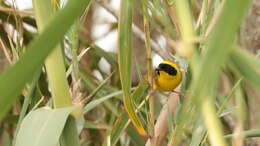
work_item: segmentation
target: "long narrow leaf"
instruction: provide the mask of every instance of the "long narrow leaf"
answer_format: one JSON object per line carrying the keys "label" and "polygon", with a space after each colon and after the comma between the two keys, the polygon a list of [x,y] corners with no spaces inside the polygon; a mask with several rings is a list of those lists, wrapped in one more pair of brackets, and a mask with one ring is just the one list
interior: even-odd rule
{"label": "long narrow leaf", "polygon": [[[260,129],[253,129],[255,130],[251,130],[243,131],[242,134],[246,137],[260,137]],[[229,135],[225,135],[226,140],[227,139],[230,139],[236,135],[232,134],[227,134]]]}
{"label": "long narrow leaf", "polygon": [[[0,120],[8,110],[13,102],[18,96],[20,92],[26,83],[32,80],[33,77],[37,70],[39,70],[45,59],[48,55],[54,48],[57,44],[61,40],[68,29],[73,23],[75,19],[77,19],[83,12],[86,6],[89,4],[90,0],[80,0],[76,1],[72,0],[73,1],[68,1],[68,3],[64,9],[58,12],[56,16],[52,20],[40,36],[35,39],[29,46],[26,53],[22,56],[18,62],[14,65],[1,74],[0,79],[0,105],[1,109],[0,114]],[[52,38],[49,37],[52,36]]]}
{"label": "long narrow leaf", "polygon": [[87,104],[84,108],[84,112],[83,113],[85,114],[94,108],[98,105],[111,98],[122,94],[122,91],[117,91],[108,95],[92,101]]}
{"label": "long narrow leaf", "polygon": [[124,104],[127,112],[133,124],[139,133],[139,134],[143,136],[147,136],[145,129],[144,129],[140,120],[135,112],[134,107],[133,101],[130,92],[132,79],[131,81],[131,71],[132,51],[132,38],[131,40],[132,32],[132,8],[130,0],[123,0],[125,1],[121,1],[121,10],[120,8],[121,14],[119,20],[119,57],[118,57],[120,77],[122,87],[124,98]]}
{"label": "long narrow leaf", "polygon": [[[122,113],[124,114],[121,114],[119,118],[117,120],[113,127],[110,136],[111,134],[111,137],[112,145],[116,145],[116,144],[118,140],[122,134],[127,125],[128,117],[126,113]],[[134,100],[136,103],[140,103],[141,100],[140,97],[143,97],[145,94],[147,90],[148,86],[147,82],[141,82],[132,94],[131,96]]]}
{"label": "long narrow leaf", "polygon": [[255,86],[260,87],[260,73],[256,70],[259,69],[260,63],[258,60],[252,59],[254,58],[252,55],[251,59],[247,59],[249,58],[249,55],[245,54],[247,52],[242,52],[238,50],[234,50],[231,54],[231,61],[232,63],[236,68],[245,78],[246,79],[255,85]]}

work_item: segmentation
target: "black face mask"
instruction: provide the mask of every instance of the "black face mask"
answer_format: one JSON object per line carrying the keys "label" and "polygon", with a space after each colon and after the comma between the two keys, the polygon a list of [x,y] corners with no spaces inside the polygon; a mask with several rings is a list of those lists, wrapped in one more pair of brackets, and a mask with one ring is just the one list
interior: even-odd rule
{"label": "black face mask", "polygon": [[175,76],[177,74],[177,70],[175,68],[168,64],[162,64],[164,63],[160,64],[159,65],[157,69],[156,68],[156,72],[159,76],[160,74],[159,70],[160,71],[163,71],[169,74],[170,75]]}

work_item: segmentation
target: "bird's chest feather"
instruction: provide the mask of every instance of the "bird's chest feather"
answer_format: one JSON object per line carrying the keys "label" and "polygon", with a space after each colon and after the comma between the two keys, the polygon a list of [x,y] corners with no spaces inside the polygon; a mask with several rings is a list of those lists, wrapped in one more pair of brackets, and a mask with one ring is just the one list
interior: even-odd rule
{"label": "bird's chest feather", "polygon": [[173,90],[176,86],[176,82],[174,77],[164,76],[163,78],[161,77],[157,77],[155,81],[158,87],[156,87],[160,90],[169,91]]}

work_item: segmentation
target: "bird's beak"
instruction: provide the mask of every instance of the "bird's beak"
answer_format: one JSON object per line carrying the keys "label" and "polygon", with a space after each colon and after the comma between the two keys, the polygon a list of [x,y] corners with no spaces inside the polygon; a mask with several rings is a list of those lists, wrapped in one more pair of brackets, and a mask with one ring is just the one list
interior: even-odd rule
{"label": "bird's beak", "polygon": [[161,70],[158,68],[157,69],[156,67],[155,72],[158,76],[160,73],[159,71]]}

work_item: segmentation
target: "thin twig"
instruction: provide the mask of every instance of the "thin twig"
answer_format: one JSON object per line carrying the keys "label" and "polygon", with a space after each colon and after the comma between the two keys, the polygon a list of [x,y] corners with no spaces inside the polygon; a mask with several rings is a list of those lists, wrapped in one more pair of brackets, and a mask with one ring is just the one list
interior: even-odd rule
{"label": "thin twig", "polygon": [[[92,49],[89,47],[85,49],[77,56],[77,61],[80,61],[81,59],[88,51],[88,50]],[[71,74],[73,67],[73,65],[71,64],[68,69],[66,73],[66,77],[67,77]]]}
{"label": "thin twig", "polygon": [[11,63],[12,65],[12,61],[10,56],[8,50],[4,44],[1,38],[0,39],[0,43],[2,47],[0,48],[2,48],[5,55],[10,65]]}
{"label": "thin twig", "polygon": [[[145,40],[145,44],[147,57],[147,67],[148,81],[151,86],[153,85],[153,77],[152,60],[151,55],[150,32],[150,25],[145,15],[143,20],[144,24]],[[156,140],[154,137],[154,128],[155,114],[154,105],[155,101],[154,96],[154,92],[152,88],[151,87],[149,94],[148,93],[149,98],[149,102],[150,116],[150,137],[151,145],[154,146],[155,146]],[[147,12],[147,6],[146,8],[144,4],[143,8],[144,12],[148,13]]]}
{"label": "thin twig", "polygon": [[115,72],[114,70],[106,79],[102,81],[98,87],[89,95],[87,95],[89,96],[85,98],[79,103],[81,104],[85,104],[90,101],[92,100],[92,99],[103,86],[105,85]]}
{"label": "thin twig", "polygon": [[31,111],[35,110],[44,100],[45,97],[43,95],[38,102],[34,105]]}
{"label": "thin twig", "polygon": [[11,13],[16,13],[20,15],[34,15],[33,11],[27,10],[15,10],[12,8],[11,8],[0,6],[0,11]]}

